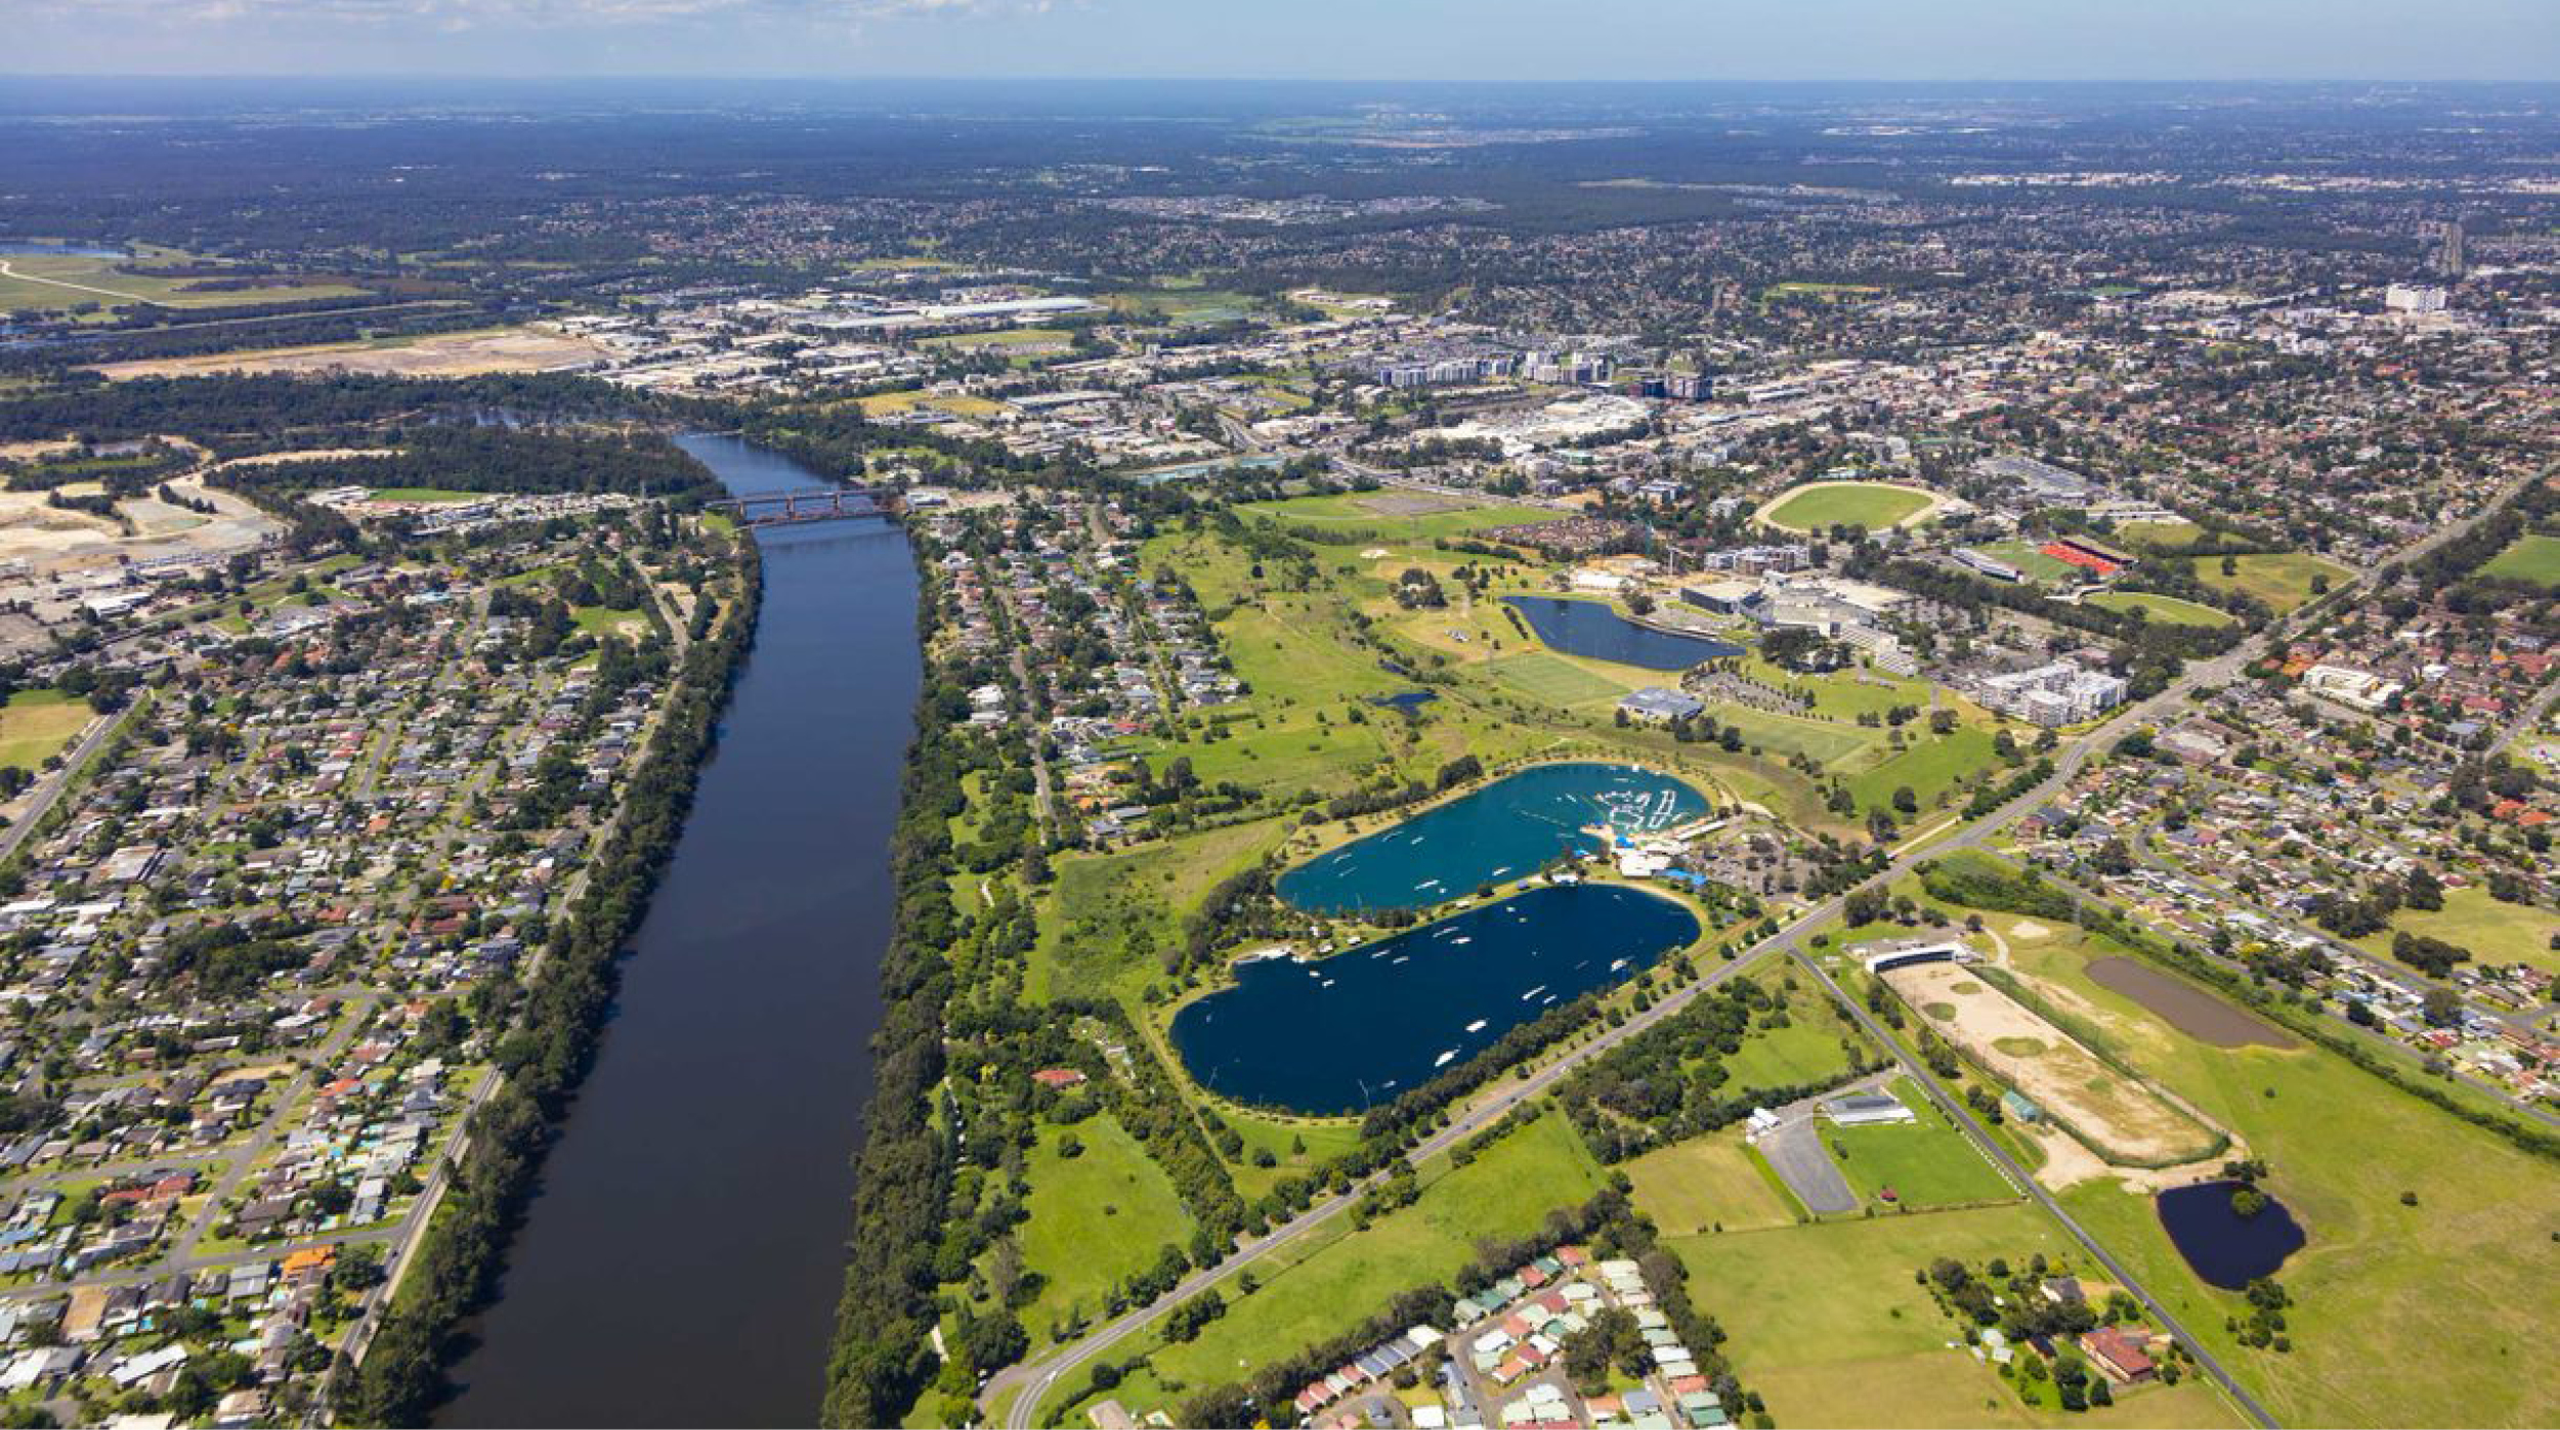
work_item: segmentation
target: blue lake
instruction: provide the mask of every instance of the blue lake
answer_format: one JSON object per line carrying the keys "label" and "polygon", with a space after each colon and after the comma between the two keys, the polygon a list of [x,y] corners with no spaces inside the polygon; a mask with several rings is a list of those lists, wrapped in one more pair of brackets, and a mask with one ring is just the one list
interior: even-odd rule
{"label": "blue lake", "polygon": [[1723,640],[1665,632],[1630,621],[1602,602],[1540,596],[1506,596],[1505,603],[1519,611],[1545,645],[1565,653],[1660,671],[1684,670],[1708,660],[1744,654],[1744,648]]}
{"label": "blue lake", "polygon": [[1275,887],[1284,901],[1315,912],[1342,912],[1423,907],[1470,894],[1481,884],[1528,876],[1560,853],[1598,851],[1602,842],[1581,830],[1604,822],[1629,833],[1656,832],[1703,816],[1710,806],[1700,792],[1672,777],[1630,765],[1575,762],[1538,766],[1514,774],[1382,831],[1362,837],[1283,874]]}
{"label": "blue lake", "polygon": [[2243,1290],[2251,1280],[2273,1274],[2295,1252],[2306,1244],[2307,1235],[2286,1207],[2271,1196],[2257,1214],[2243,1218],[2231,1207],[2231,1196],[2240,1184],[2226,1179],[2162,1191],[2156,1198],[2157,1213],[2174,1246],[2203,1281],[2227,1290]]}
{"label": "blue lake", "polygon": [[1512,1029],[1562,1003],[1629,977],[1698,937],[1701,925],[1685,906],[1622,884],[1543,886],[1385,940],[1313,962],[1271,958],[1239,965],[1236,984],[1185,1006],[1172,1020],[1171,1039],[1190,1072],[1204,1087],[1240,1101],[1310,1114],[1355,1113],[1386,1102],[1481,1051]]}

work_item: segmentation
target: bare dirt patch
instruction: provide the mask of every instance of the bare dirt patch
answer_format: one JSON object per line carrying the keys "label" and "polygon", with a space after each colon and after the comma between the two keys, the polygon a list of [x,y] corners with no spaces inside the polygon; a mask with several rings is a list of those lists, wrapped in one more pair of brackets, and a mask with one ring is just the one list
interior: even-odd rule
{"label": "bare dirt patch", "polygon": [[433,335],[394,345],[350,343],[232,352],[106,364],[96,369],[111,380],[231,372],[260,373],[312,373],[345,372],[395,376],[450,377],[502,372],[544,371],[583,366],[605,357],[604,350],[584,340],[531,327],[497,331]]}
{"label": "bare dirt patch", "polygon": [[2227,1141],[2150,1086],[2115,1069],[2053,1023],[2005,993],[1967,976],[1961,965],[1939,963],[1900,967],[1882,976],[1915,1007],[1941,1001],[1955,1005],[1956,1017],[1942,1030],[1976,1060],[2115,1165],[2167,1167],[2215,1154]]}

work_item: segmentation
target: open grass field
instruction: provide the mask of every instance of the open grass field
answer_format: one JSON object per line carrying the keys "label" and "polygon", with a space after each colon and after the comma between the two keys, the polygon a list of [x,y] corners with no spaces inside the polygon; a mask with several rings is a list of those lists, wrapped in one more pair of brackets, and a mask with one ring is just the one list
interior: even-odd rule
{"label": "open grass field", "polygon": [[2140,611],[2151,623],[2182,626],[2219,627],[2232,625],[2237,618],[2224,611],[2185,599],[2153,593],[2120,591],[2108,591],[2090,595],[2085,598],[2089,604],[2115,611]]}
{"label": "open grass field", "polygon": [[2200,1381],[2128,1395],[2112,1410],[2068,1417],[2029,1410],[1990,1368],[1945,1344],[1958,1334],[1913,1273],[1941,1255],[1978,1264],[1995,1256],[2018,1262],[2037,1252],[2071,1265],[2076,1246],[2038,1207],[2022,1204],[1665,1238],[1691,1272],[1692,1297],[1729,1332],[1727,1350],[1746,1385],[1762,1394],[1775,1421],[1786,1426],[2029,1426],[2054,1424],[2224,1426],[2243,1423]]}
{"label": "open grass field", "polygon": [[1721,725],[1739,730],[1747,745],[1783,756],[1802,753],[1827,766],[1881,744],[1882,731],[1869,727],[1807,719],[1724,703],[1714,703],[1708,708]]}
{"label": "open grass field", "polygon": [[1845,1078],[1853,1064],[1841,1041],[1850,1031],[1825,1005],[1824,998],[1806,987],[1784,995],[1790,1021],[1783,1027],[1773,1027],[1756,1020],[1738,1049],[1723,1059],[1730,1089],[1773,1088]]}
{"label": "open grass field", "polygon": [[1799,486],[1763,508],[1759,518],[1770,525],[1797,532],[1823,530],[1843,524],[1878,530],[1915,521],[1934,509],[1939,499],[1927,489],[1880,482],[1852,481],[1828,481]]}
{"label": "open grass field", "polygon": [[[2550,940],[2560,932],[2560,914],[2543,906],[2508,904],[2492,898],[2485,888],[2475,886],[2446,890],[2443,910],[2423,911],[2404,908],[2393,915],[2393,929],[2443,940],[2469,950],[2479,962],[2504,964],[2521,962],[2560,975],[2560,952],[2553,951]],[[2387,958],[2392,934],[2385,933],[2358,940],[2360,946]]]}
{"label": "open grass field", "polygon": [[[1047,1278],[1041,1293],[1021,1314],[1035,1344],[1045,1344],[1050,1323],[1100,1315],[1108,1287],[1153,1265],[1165,1244],[1186,1245],[1194,1226],[1166,1174],[1107,1112],[1067,1128],[1043,1128],[1025,1163],[1031,1189],[1024,1204],[1029,1217],[1016,1230],[1024,1267]],[[1084,1149],[1073,1159],[1060,1155],[1063,1138],[1072,1132]]]}
{"label": "open grass field", "polygon": [[2560,537],[2528,532],[2487,564],[2483,573],[2492,576],[2530,582],[2548,589],[2560,589]]}
{"label": "open grass field", "polygon": [[1892,1085],[1892,1094],[1918,1115],[1917,1123],[1896,1126],[1822,1127],[1821,1139],[1852,1188],[1868,1203],[1923,1208],[1958,1206],[2016,1199],[2020,1194],[1991,1163],[1906,1077]]}
{"label": "open grass field", "polygon": [[368,290],[340,283],[288,275],[261,275],[251,287],[207,287],[218,275],[179,277],[132,272],[134,266],[159,266],[201,261],[175,250],[141,247],[132,258],[76,253],[0,254],[0,311],[27,309],[58,311],[93,303],[103,310],[125,309],[144,302],[175,309],[205,309],[359,296]]}
{"label": "open grass field", "polygon": [[2117,525],[2114,535],[2123,543],[2137,547],[2173,547],[2192,542],[2203,535],[2203,528],[2191,522],[2180,520],[2162,522],[2131,522]]}
{"label": "open grass field", "polygon": [[612,635],[627,641],[643,640],[649,635],[650,627],[646,614],[635,608],[627,609],[598,606],[572,607],[571,619],[578,629],[594,636]]}
{"label": "open grass field", "polygon": [[1126,852],[1073,855],[1058,860],[1054,914],[1041,920],[1041,937],[1032,954],[1027,982],[1030,993],[1043,999],[1115,997],[1133,1001],[1146,982],[1163,971],[1152,950],[1172,946],[1179,934],[1177,912],[1194,907],[1213,884],[1255,862],[1285,831],[1270,822],[1225,827],[1148,844]]}
{"label": "open grass field", "polygon": [[1945,737],[1925,734],[1925,724],[1916,722],[1905,728],[1921,730],[1912,745],[1864,771],[1847,777],[1846,784],[1862,809],[1890,809],[1893,793],[1908,786],[1924,812],[1934,807],[1941,796],[1999,763],[1994,750],[1994,733],[1978,726],[1962,725]]}
{"label": "open grass field", "polygon": [[1058,328],[1014,328],[981,332],[964,333],[925,338],[918,341],[919,347],[961,351],[1008,347],[1065,346],[1074,335],[1070,330]]}
{"label": "open grass field", "polygon": [[[2089,979],[2084,965],[2115,947],[2066,927],[2020,937],[2015,915],[1993,914],[2018,965],[2103,1036],[2113,1054],[2231,1130],[2273,1169],[2269,1187],[2302,1223],[2310,1241],[2277,1275],[2292,1294],[2290,1354],[2240,1348],[2223,1323],[2243,1298],[2203,1285],[2170,1245],[2148,1198],[2123,1191],[2113,1180],[2088,1181],[2062,1194],[2068,1207],[2259,1394],[2281,1424],[2539,1424],[2560,1400],[2560,1364],[2524,1351],[2542,1331],[2553,1277],[2560,1274],[2560,1182],[2551,1163],[2399,1091],[2321,1048],[2216,1047],[2183,1034],[2136,1002]],[[2374,1346],[2427,1346],[2424,1356],[2375,1356]]]}
{"label": "open grass field", "polygon": [[1099,296],[1115,317],[1128,321],[1169,322],[1178,325],[1197,325],[1230,322],[1249,317],[1260,308],[1260,301],[1250,294],[1200,287],[1135,289]]}
{"label": "open grass field", "polygon": [[1790,1225],[1797,1217],[1796,1206],[1777,1185],[1735,1127],[1657,1149],[1623,1163],[1620,1168],[1631,1180],[1634,1205],[1653,1219],[1662,1234],[1675,1237]]}
{"label": "open grass field", "polygon": [[582,339],[530,327],[436,334],[413,338],[215,353],[104,364],[97,370],[111,380],[229,372],[302,374],[344,372],[413,377],[460,377],[495,373],[551,371],[584,367],[604,357],[604,350]]}
{"label": "open grass field", "polygon": [[13,767],[33,771],[41,766],[44,760],[62,751],[94,717],[89,704],[56,689],[16,691],[0,709],[0,767]]}
{"label": "open grass field", "polygon": [[[1305,1173],[1354,1147],[1358,1141],[1358,1120],[1295,1118],[1232,1106],[1220,1106],[1218,1116],[1244,1140],[1244,1154],[1229,1165],[1241,1194],[1251,1201],[1285,1177]],[[1269,1150],[1276,1164],[1270,1168],[1256,1167],[1252,1160],[1256,1151]]]}
{"label": "open grass field", "polygon": [[1425,1187],[1417,1201],[1378,1220],[1369,1229],[1343,1235],[1291,1264],[1259,1268],[1260,1289],[1246,1297],[1227,1287],[1228,1312],[1187,1344],[1159,1345],[1149,1354],[1151,1382],[1176,1403],[1141,1403],[1125,1385],[1121,1397],[1139,1416],[1159,1407],[1173,1414],[1181,1397],[1239,1377],[1268,1359],[1293,1352],[1372,1316],[1399,1292],[1431,1281],[1446,1281],[1474,1258],[1478,1240],[1522,1235],[1535,1229],[1548,1209],[1584,1202],[1602,1185],[1602,1176],[1565,1118],[1549,1114],[1505,1138],[1466,1167],[1456,1168]]}
{"label": "open grass field", "polygon": [[1495,527],[1556,519],[1560,513],[1544,508],[1497,502],[1476,502],[1463,497],[1396,489],[1309,496],[1237,507],[1244,517],[1267,517],[1293,525],[1352,533],[1374,533],[1383,538],[1427,545],[1433,539]]}
{"label": "open grass field", "polygon": [[2254,597],[2279,613],[2289,612],[2312,599],[2314,578],[2325,577],[2333,584],[2350,574],[2347,567],[2309,553],[2291,552],[2233,556],[2234,575],[2222,574],[2223,557],[2192,557],[2192,571],[2201,582],[2215,590],[2238,591]]}
{"label": "open grass field", "polygon": [[1635,687],[1600,675],[1568,659],[1545,652],[1533,651],[1496,657],[1484,668],[1496,681],[1544,704],[1567,707],[1603,700],[1613,701]]}

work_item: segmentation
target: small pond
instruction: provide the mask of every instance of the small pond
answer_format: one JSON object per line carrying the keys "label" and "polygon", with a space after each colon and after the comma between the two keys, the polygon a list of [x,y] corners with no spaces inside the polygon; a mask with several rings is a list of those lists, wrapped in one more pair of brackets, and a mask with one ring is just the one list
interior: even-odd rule
{"label": "small pond", "polygon": [[1543,644],[1565,653],[1659,671],[1682,671],[1709,660],[1744,654],[1744,648],[1727,641],[1664,631],[1630,621],[1602,602],[1538,596],[1511,596],[1504,600],[1525,618]]}
{"label": "small pond", "polygon": [[1240,1101],[1310,1114],[1352,1114],[1387,1102],[1484,1050],[1508,1032],[1562,1003],[1634,975],[1699,936],[1701,925],[1685,905],[1623,885],[1587,884],[1543,887],[1314,962],[1274,957],[1239,964],[1236,984],[1184,1006],[1171,1023],[1172,1042],[1192,1075],[1206,1088]]}
{"label": "small pond", "polygon": [[1600,849],[1601,839],[1582,831],[1604,823],[1626,833],[1650,833],[1683,824],[1708,812],[1706,798],[1683,781],[1636,766],[1596,762],[1568,762],[1532,767],[1310,860],[1280,876],[1276,892],[1292,905],[1322,913],[1425,907],[1470,894],[1483,884],[1528,876],[1559,854]]}
{"label": "small pond", "polygon": [[2272,1196],[2254,1216],[2243,1217],[2232,1208],[2232,1195],[2242,1184],[2222,1179],[2164,1191],[2155,1198],[2160,1220],[2180,1254],[2205,1282],[2224,1289],[2239,1290],[2258,1277],[2271,1275],[2307,1242],[2306,1234],[2287,1208]]}

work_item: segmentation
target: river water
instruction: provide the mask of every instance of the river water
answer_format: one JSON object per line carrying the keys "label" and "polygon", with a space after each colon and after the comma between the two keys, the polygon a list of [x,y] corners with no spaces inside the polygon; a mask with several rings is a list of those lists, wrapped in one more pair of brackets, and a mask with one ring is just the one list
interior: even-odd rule
{"label": "river water", "polygon": [[[438,1419],[448,1426],[765,1426],[815,1423],[847,1231],[859,1113],[870,1093],[869,1039],[879,1023],[878,968],[892,913],[887,857],[920,677],[914,570],[902,531],[870,520],[767,529],[761,536],[765,589],[759,631],[680,841],[624,969],[616,1013],[514,1246],[500,1299],[479,1324],[480,1344],[453,1372],[461,1390]],[[730,438],[688,437],[681,444],[741,495],[818,484],[793,463]]]}

